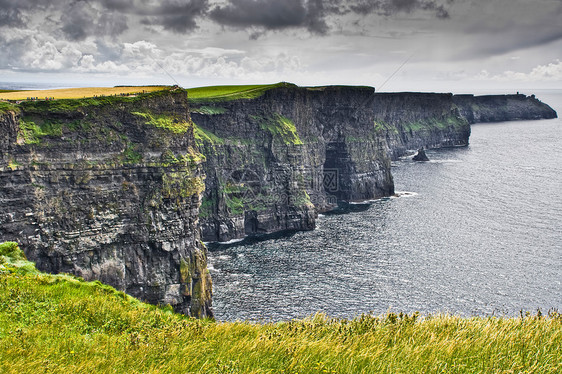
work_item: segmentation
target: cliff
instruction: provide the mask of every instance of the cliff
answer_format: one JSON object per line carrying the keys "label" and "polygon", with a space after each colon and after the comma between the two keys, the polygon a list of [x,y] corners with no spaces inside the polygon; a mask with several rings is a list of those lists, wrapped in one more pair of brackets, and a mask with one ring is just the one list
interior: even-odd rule
{"label": "cliff", "polygon": [[419,93],[376,93],[373,87],[332,86],[328,87],[298,87],[288,83],[268,86],[234,87],[214,87],[207,96],[197,89],[191,103],[198,143],[205,156],[206,187],[200,216],[204,241],[226,241],[252,235],[291,229],[305,230],[314,228],[317,213],[333,208],[340,201],[357,201],[392,195],[394,191],[390,162],[415,149],[466,146],[469,142],[470,124],[481,121],[550,118],[557,115],[552,109],[534,98],[521,95],[477,97],[466,95]]}
{"label": "cliff", "polygon": [[527,96],[520,94],[514,95],[491,95],[485,96],[463,95],[454,95],[454,102],[458,107],[462,115],[471,123],[486,122],[494,122],[520,120],[525,120],[548,119],[557,118],[557,114],[554,110],[537,99],[535,95]]}
{"label": "cliff", "polygon": [[201,219],[204,241],[225,241],[251,235],[290,229],[306,230],[314,228],[316,214],[334,207],[339,200],[364,200],[393,194],[393,184],[385,141],[378,136],[372,109],[374,102],[374,89],[370,87],[340,87],[302,88],[287,84],[280,84],[252,99],[213,98],[192,100],[192,118],[196,126],[200,148],[205,155],[206,188],[201,211]]}
{"label": "cliff", "polygon": [[0,200],[2,204],[0,215],[0,238],[20,242],[29,259],[35,262],[40,270],[53,273],[64,272],[75,274],[87,280],[97,279],[129,294],[152,303],[171,304],[176,311],[193,316],[211,316],[211,281],[206,266],[206,248],[201,244],[198,218],[201,193],[204,187],[203,174],[200,165],[202,158],[196,149],[185,90],[168,90],[137,97],[115,97],[91,99],[26,102],[0,113]]}
{"label": "cliff", "polygon": [[467,146],[470,134],[470,122],[551,118],[557,113],[535,98],[520,95],[476,97],[469,95],[405,93],[379,94],[371,87],[299,87],[284,83],[270,86],[234,87],[214,87],[190,90],[189,103],[185,90],[174,88],[135,97],[116,97],[47,101],[27,101],[17,105],[0,102],[0,240],[18,241],[40,270],[53,273],[68,272],[90,280],[97,279],[150,303],[172,305],[176,311],[195,317],[212,316],[211,297],[212,289],[203,241],[224,241],[286,230],[313,230],[318,213],[332,209],[341,201],[367,200],[394,194],[390,162],[414,149]]}
{"label": "cliff", "polygon": [[432,149],[447,147],[464,146],[468,145],[470,134],[470,125],[468,119],[459,110],[454,101],[454,96],[450,94],[420,93],[404,93],[376,93],[374,110],[375,120],[385,137],[387,143],[389,156],[394,160],[404,155],[410,150],[416,150],[420,148]]}

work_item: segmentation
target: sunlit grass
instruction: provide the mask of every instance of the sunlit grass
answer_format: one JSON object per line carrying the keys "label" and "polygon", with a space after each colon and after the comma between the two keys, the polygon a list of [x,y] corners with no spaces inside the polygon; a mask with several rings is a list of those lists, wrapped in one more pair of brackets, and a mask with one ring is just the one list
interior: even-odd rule
{"label": "sunlit grass", "polygon": [[241,85],[219,86],[200,87],[187,89],[189,99],[196,102],[203,101],[223,101],[243,99],[252,99],[260,96],[269,90],[278,87],[293,85],[286,83],[277,83],[279,84],[261,85]]}
{"label": "sunlit grass", "polygon": [[225,323],[189,319],[165,309],[149,306],[101,284],[81,282],[69,276],[53,276],[31,271],[21,271],[13,264],[24,261],[11,247],[7,248],[8,256],[16,257],[12,262],[0,259],[0,373],[39,373],[44,372],[67,373],[560,373],[562,369],[562,317],[555,313],[547,317],[526,315],[519,318],[464,318],[445,315],[421,318],[417,315],[403,315],[389,314],[379,317],[368,315],[352,320],[331,319],[320,314],[304,320],[276,323],[256,324],[243,322]]}
{"label": "sunlit grass", "polygon": [[98,87],[76,88],[72,88],[45,90],[16,91],[8,92],[0,92],[0,99],[5,100],[25,100],[31,97],[35,97],[42,100],[46,98],[63,99],[70,99],[89,98],[97,96],[109,96],[125,94],[136,94],[138,93],[159,91],[167,88],[167,86],[125,86],[121,87]]}

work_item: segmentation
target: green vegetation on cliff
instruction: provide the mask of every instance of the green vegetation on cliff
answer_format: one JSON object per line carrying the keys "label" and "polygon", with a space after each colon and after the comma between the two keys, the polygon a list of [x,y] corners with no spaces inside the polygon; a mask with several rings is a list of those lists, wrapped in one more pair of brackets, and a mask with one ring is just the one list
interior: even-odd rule
{"label": "green vegetation on cliff", "polygon": [[178,88],[166,87],[153,92],[149,92],[132,96],[106,96],[90,97],[70,99],[42,100],[23,101],[17,106],[22,108],[25,112],[46,114],[47,113],[68,113],[73,112],[85,107],[108,105],[111,106],[127,103],[131,103],[161,96],[169,95],[170,91],[179,90]]}
{"label": "green vegetation on cliff", "polygon": [[428,120],[422,120],[414,122],[404,123],[403,126],[405,130],[412,132],[437,130],[458,129],[468,125],[468,121],[460,116],[455,116],[451,115],[441,119],[437,118],[433,118]]}
{"label": "green vegetation on cliff", "polygon": [[262,129],[268,131],[272,134],[274,138],[278,138],[282,140],[285,144],[302,145],[303,143],[300,138],[296,129],[296,127],[293,121],[281,115],[276,113],[272,118],[268,118],[257,116],[253,116],[254,120],[258,121]]}
{"label": "green vegetation on cliff", "polygon": [[159,128],[165,129],[175,134],[183,134],[187,132],[191,127],[190,123],[184,120],[178,118],[174,116],[164,115],[154,115],[150,113],[146,112],[133,112],[131,113],[146,120],[145,124]]}
{"label": "green vegetation on cliff", "polygon": [[298,321],[257,324],[243,322],[225,323],[191,319],[171,312],[170,308],[151,307],[98,282],[85,282],[67,275],[50,275],[40,273],[27,261],[15,243],[0,244],[0,372],[5,373],[230,373],[528,373],[559,373],[562,369],[562,315],[554,313],[547,317],[539,315],[516,318],[464,318],[449,316],[422,317],[390,313],[380,317],[364,315],[353,320],[336,320],[320,315]]}
{"label": "green vegetation on cliff", "polygon": [[8,102],[2,101],[0,101],[0,114],[10,111],[16,112],[19,111],[19,108],[14,104]]}

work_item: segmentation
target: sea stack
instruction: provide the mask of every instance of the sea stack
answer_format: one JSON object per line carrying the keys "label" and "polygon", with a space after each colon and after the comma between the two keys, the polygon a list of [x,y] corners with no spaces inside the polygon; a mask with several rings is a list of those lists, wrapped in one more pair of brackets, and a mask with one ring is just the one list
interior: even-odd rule
{"label": "sea stack", "polygon": [[425,162],[429,161],[429,159],[426,154],[423,147],[418,150],[417,154],[413,157],[413,161],[421,162]]}

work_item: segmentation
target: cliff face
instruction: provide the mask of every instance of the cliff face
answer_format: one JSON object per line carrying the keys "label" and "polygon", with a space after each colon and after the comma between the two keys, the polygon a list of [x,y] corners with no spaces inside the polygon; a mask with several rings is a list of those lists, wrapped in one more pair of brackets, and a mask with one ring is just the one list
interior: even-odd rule
{"label": "cliff face", "polygon": [[148,302],[172,305],[176,311],[193,316],[211,316],[211,281],[206,266],[206,250],[200,240],[198,217],[201,193],[204,187],[200,155],[196,151],[186,94],[184,90],[169,90],[139,98],[121,98],[23,103],[18,112],[7,111],[0,115],[0,142],[2,147],[0,162],[0,200],[2,204],[0,215],[0,239],[19,241],[28,256],[41,271],[74,273],[88,280],[97,279]]}
{"label": "cliff face", "polygon": [[547,105],[541,102],[533,95],[528,97],[524,95],[519,94],[515,95],[491,95],[487,96],[457,95],[454,96],[454,102],[458,107],[461,113],[470,123],[521,120],[551,119],[557,117],[557,113]]}
{"label": "cliff face", "polygon": [[393,185],[385,142],[377,135],[372,111],[367,109],[373,105],[373,88],[351,87],[303,88],[287,85],[267,91],[261,96],[252,100],[210,101],[199,100],[193,103],[192,118],[198,129],[200,148],[205,155],[206,188],[201,217],[204,240],[219,241],[241,238],[249,234],[267,233],[289,229],[305,230],[314,228],[317,213],[334,207],[338,200],[361,200],[393,194]]}
{"label": "cliff face", "polygon": [[208,241],[226,241],[252,234],[267,233],[289,229],[305,230],[314,228],[316,214],[334,207],[338,201],[366,200],[393,194],[394,190],[389,161],[418,148],[440,148],[469,145],[470,123],[488,120],[502,120],[552,118],[554,111],[534,98],[520,95],[510,96],[476,97],[463,95],[416,93],[375,93],[373,87],[328,87],[306,88],[285,84],[270,89],[256,98],[231,99],[227,96],[192,100],[192,117],[196,125],[196,135],[200,148],[205,155],[206,188],[201,215],[203,238]]}
{"label": "cliff face", "polygon": [[377,123],[383,132],[387,141],[389,154],[392,159],[396,159],[411,150],[422,148],[439,148],[469,145],[470,127],[468,120],[462,114],[454,103],[453,94],[412,93],[382,93],[376,95],[374,110]]}

